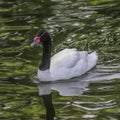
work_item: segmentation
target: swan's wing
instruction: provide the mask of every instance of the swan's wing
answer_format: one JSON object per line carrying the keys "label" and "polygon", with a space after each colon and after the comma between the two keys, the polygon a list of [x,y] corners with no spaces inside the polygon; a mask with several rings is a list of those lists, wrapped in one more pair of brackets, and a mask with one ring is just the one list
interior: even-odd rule
{"label": "swan's wing", "polygon": [[54,79],[52,80],[68,79],[72,78],[73,77],[78,76],[83,74],[92,68],[96,65],[97,57],[97,56],[96,52],[94,52],[90,54],[87,53],[87,51],[84,51],[80,52],[75,49],[66,49],[62,51],[53,56],[51,59],[50,73],[52,78]]}
{"label": "swan's wing", "polygon": [[86,71],[87,67],[87,59],[88,53],[86,51],[80,52],[75,49],[66,49],[62,51],[53,56],[51,60],[51,64],[50,69],[51,77],[55,80],[65,79],[69,79],[73,77],[78,76],[81,74],[82,74]]}
{"label": "swan's wing", "polygon": [[65,49],[56,54],[51,58],[51,64],[50,68],[53,69],[66,68],[70,68],[74,67],[77,63],[77,62],[80,58],[78,51],[75,49]]}

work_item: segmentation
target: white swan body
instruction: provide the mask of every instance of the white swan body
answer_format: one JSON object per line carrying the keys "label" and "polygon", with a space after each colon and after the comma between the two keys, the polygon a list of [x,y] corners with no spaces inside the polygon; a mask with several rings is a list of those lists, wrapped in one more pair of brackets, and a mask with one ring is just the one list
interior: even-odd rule
{"label": "white swan body", "polygon": [[77,49],[65,49],[56,54],[51,58],[50,68],[44,71],[40,70],[38,70],[38,77],[39,81],[54,81],[58,80],[69,79],[74,77],[79,76],[85,73],[94,67],[96,64],[98,57],[96,53],[97,52],[95,52],[88,54],[88,52],[86,51],[77,51]]}

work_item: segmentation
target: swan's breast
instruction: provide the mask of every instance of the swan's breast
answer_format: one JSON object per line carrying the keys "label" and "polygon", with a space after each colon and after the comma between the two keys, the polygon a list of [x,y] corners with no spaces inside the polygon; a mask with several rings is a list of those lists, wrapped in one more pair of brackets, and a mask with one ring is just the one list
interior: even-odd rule
{"label": "swan's breast", "polygon": [[37,78],[38,76],[39,81],[52,81],[51,74],[50,75],[50,70],[49,69],[44,71],[42,71],[38,69]]}

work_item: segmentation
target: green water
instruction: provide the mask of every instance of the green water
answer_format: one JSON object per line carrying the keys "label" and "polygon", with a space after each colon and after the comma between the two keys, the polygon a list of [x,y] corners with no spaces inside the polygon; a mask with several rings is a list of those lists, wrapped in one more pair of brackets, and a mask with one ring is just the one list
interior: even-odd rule
{"label": "green water", "polygon": [[45,29],[51,34],[52,42],[53,42],[52,55],[56,53],[65,48],[76,48],[79,50],[86,50],[90,52],[95,51],[99,54],[99,59],[97,63],[97,67],[93,70],[85,75],[74,79],[70,83],[62,82],[52,83],[41,84],[40,88],[48,86],[52,86],[53,90],[52,91],[53,103],[56,113],[56,119],[59,120],[119,120],[120,118],[120,1],[118,0],[33,0],[1,0],[0,3],[0,120],[45,120],[45,108],[42,99],[38,94],[38,90],[37,86],[34,82],[41,56],[42,48],[40,47],[31,48],[30,44],[33,40],[34,36],[39,29]]}

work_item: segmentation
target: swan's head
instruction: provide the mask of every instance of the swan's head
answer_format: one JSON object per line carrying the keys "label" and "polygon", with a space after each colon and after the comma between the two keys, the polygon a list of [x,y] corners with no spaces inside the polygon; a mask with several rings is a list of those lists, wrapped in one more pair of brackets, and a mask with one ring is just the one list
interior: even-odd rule
{"label": "swan's head", "polygon": [[45,31],[43,30],[42,30],[38,32],[34,38],[34,40],[31,44],[31,46],[33,46],[37,45],[41,42],[43,42],[50,38],[49,34]]}

